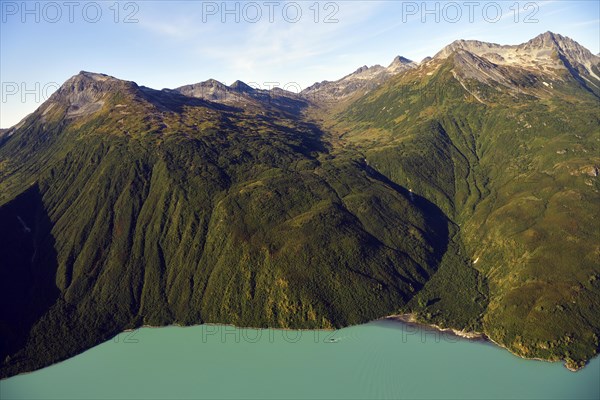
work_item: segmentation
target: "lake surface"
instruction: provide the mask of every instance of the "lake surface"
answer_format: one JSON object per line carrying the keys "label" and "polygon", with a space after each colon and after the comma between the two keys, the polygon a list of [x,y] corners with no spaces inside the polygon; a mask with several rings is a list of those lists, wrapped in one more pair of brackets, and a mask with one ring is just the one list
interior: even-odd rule
{"label": "lake surface", "polygon": [[35,372],[0,381],[0,399],[17,399],[204,398],[329,398],[488,399],[600,399],[600,359],[596,358],[584,369],[576,373],[570,372],[560,364],[520,359],[489,343],[470,341],[392,321],[379,321],[332,332],[240,329],[227,326],[211,326],[148,328],[123,333],[115,338],[66,361]]}

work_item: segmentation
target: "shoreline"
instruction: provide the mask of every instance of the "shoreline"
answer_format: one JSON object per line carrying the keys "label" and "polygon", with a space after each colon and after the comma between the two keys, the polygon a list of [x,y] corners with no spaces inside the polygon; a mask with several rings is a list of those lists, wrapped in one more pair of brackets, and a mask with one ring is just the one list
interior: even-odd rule
{"label": "shoreline", "polygon": [[[437,325],[420,321],[415,313],[407,313],[403,314],[394,314],[386,316],[360,324],[347,326],[339,328],[300,328],[264,327],[238,326],[233,324],[221,323],[206,323],[187,325],[182,325],[178,323],[157,326],[144,324],[136,327],[124,329],[107,340],[98,344],[94,347],[113,340],[121,334],[135,331],[142,328],[150,328],[154,329],[171,327],[186,328],[196,327],[204,325],[213,326],[225,326],[240,329],[270,330],[291,331],[317,331],[330,332],[338,330],[380,321],[389,321],[417,327],[421,329],[426,329],[435,331],[471,341],[479,341],[489,343],[507,351],[511,354],[524,360],[534,360],[547,362],[551,363],[562,362],[564,367],[572,372],[577,372],[584,368],[589,362],[589,360],[582,366],[574,367],[570,365],[563,359],[553,360],[525,356],[517,354],[505,346],[495,341],[485,334],[481,332],[460,330],[452,327],[447,328],[443,328]],[[12,376],[0,379],[0,381],[27,374],[33,373],[42,369],[59,364],[92,349],[90,348],[70,357],[36,370],[23,372]]]}
{"label": "shoreline", "polygon": [[[174,327],[185,328],[196,327],[204,325],[211,326],[219,326],[232,327],[238,329],[270,330],[293,331],[334,331],[351,327],[359,325],[350,325],[345,327],[339,328],[294,328],[272,327],[263,327],[241,326],[236,325],[232,324],[222,323],[205,323],[190,325],[184,325],[173,323],[173,324],[157,326],[153,325],[146,325],[146,324],[133,328],[128,328],[120,332],[112,338],[117,336],[122,333],[131,332],[143,328],[159,328]],[[364,323],[374,322],[375,320]]]}
{"label": "shoreline", "polygon": [[[565,359],[552,360],[535,357],[528,357],[515,353],[509,348],[495,341],[482,332],[460,330],[452,327],[444,328],[437,325],[420,321],[415,313],[407,313],[403,314],[394,314],[363,323],[365,324],[380,321],[390,321],[397,322],[417,327],[421,329],[426,329],[435,331],[471,341],[479,341],[492,344],[507,351],[511,354],[524,360],[531,360],[542,361],[552,363],[562,362],[563,366],[571,372],[577,372],[586,366],[589,360],[582,366],[574,367],[567,363]],[[306,328],[294,329],[295,328],[252,327],[238,326],[233,324],[219,323],[204,323],[196,325],[187,325],[173,324],[162,326],[143,325],[136,328],[130,328],[121,332],[130,332],[142,328],[160,328],[172,326],[179,327],[191,327],[204,325],[217,326],[226,326],[241,329],[272,330],[291,331],[334,331],[355,326],[363,325],[364,324],[352,325],[340,328],[314,328],[310,329]]]}
{"label": "shoreline", "polygon": [[382,320],[395,321],[425,329],[432,330],[466,339],[475,341],[476,340],[495,343],[486,335],[480,332],[460,330],[453,328],[443,328],[437,325],[423,322],[416,317],[417,314],[409,313],[407,314],[400,314],[387,316],[381,319]]}
{"label": "shoreline", "polygon": [[420,321],[414,313],[392,315],[382,318],[381,320],[395,321],[416,326],[423,329],[431,329],[442,333],[449,334],[469,340],[477,340],[486,342],[497,346],[502,349],[506,350],[513,355],[524,360],[531,360],[542,361],[552,363],[562,362],[563,366],[571,372],[577,372],[584,368],[589,363],[589,359],[583,366],[578,366],[574,367],[568,363],[563,359],[553,360],[534,357],[527,357],[516,353],[509,348],[495,341],[484,333],[480,332],[471,332],[463,330],[459,330],[454,328],[443,328],[437,325]]}

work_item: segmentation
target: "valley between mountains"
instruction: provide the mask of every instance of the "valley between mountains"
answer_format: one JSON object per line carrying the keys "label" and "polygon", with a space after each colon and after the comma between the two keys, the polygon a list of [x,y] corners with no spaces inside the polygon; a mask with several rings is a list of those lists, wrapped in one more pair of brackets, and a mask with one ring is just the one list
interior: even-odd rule
{"label": "valley between mountains", "polygon": [[34,370],[73,356],[126,330],[144,325],[223,323],[246,327],[333,328],[357,324],[394,314],[413,313],[420,322],[482,334],[519,356],[565,362],[570,369],[579,369],[600,350],[600,178],[600,58],[569,38],[548,31],[518,46],[459,40],[419,63],[398,56],[389,66],[363,67],[335,82],[319,82],[299,93],[255,89],[239,81],[229,86],[213,80],[174,89],[155,90],[98,73],[82,72],[71,78],[32,114],[0,135],[0,377]]}

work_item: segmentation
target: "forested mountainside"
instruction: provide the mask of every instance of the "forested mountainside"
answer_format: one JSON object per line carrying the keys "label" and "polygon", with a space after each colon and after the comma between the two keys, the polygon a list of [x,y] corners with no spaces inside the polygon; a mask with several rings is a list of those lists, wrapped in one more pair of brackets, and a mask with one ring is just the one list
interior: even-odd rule
{"label": "forested mountainside", "polygon": [[600,227],[598,223],[600,146],[600,59],[570,39],[547,32],[518,47],[459,40],[420,64],[399,57],[388,67],[363,68],[339,81],[320,83],[299,94],[254,89],[240,82],[227,86],[213,80],[172,90],[154,90],[101,74],[83,72],[68,80],[50,99],[18,125],[0,134],[0,287],[1,377],[33,370],[81,352],[128,328],[147,325],[222,323],[256,327],[332,328],[356,324],[393,314],[412,312],[423,322],[481,333],[520,356],[564,361],[576,370],[599,351],[600,325]]}

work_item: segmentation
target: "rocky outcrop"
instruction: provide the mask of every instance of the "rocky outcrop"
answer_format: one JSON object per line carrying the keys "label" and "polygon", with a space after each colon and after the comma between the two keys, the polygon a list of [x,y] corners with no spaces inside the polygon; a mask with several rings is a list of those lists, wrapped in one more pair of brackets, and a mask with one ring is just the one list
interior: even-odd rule
{"label": "rocky outcrop", "polygon": [[334,102],[348,98],[358,93],[363,94],[377,87],[388,79],[405,71],[415,68],[418,64],[404,57],[397,56],[387,68],[380,65],[375,65],[371,67],[366,66],[362,66],[352,73],[336,81],[325,81],[316,83],[302,91],[301,95],[311,101],[318,103],[329,103]]}

